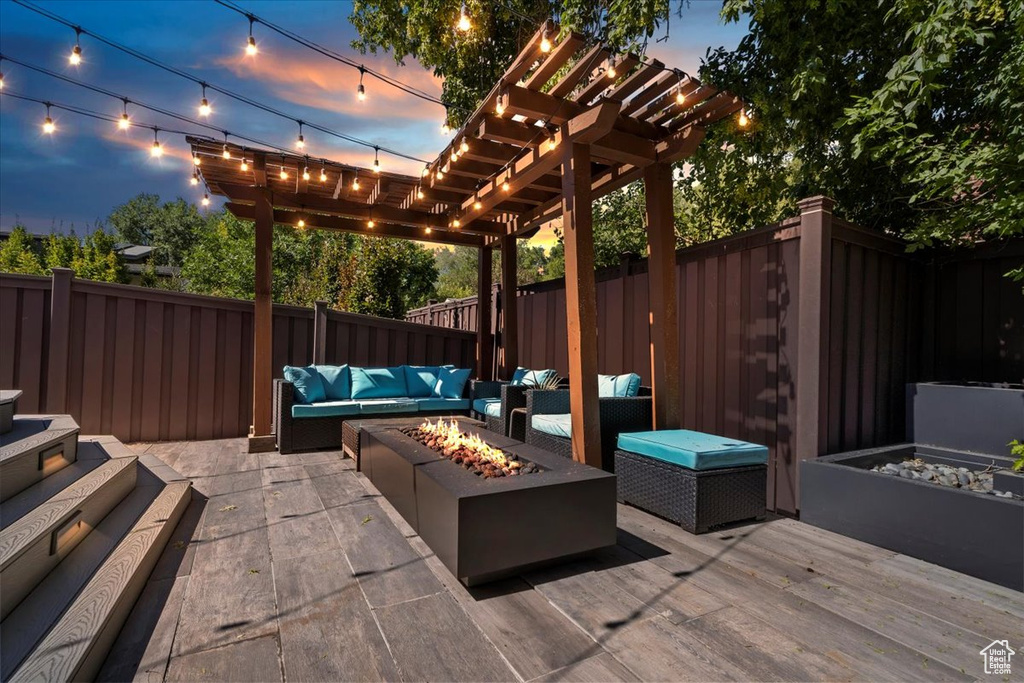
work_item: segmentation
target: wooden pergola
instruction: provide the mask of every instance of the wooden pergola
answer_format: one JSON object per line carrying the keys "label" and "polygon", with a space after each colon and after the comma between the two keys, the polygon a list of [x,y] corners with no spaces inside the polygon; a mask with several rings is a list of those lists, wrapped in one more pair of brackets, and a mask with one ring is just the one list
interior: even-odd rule
{"label": "wooden pergola", "polygon": [[490,373],[491,248],[500,248],[502,269],[503,356],[500,371],[506,378],[517,366],[516,241],[561,215],[565,242],[568,349],[574,459],[600,467],[596,303],[592,223],[592,201],[641,177],[646,189],[651,340],[651,368],[655,429],[678,426],[679,391],[672,164],[693,154],[704,136],[705,127],[741,110],[742,101],[656,61],[612,53],[604,44],[588,45],[584,37],[570,32],[545,53],[541,40],[557,32],[550,24],[533,36],[491,91],[420,177],[310,160],[303,155],[252,150],[199,138],[188,139],[209,192],[228,197],[228,211],[255,222],[256,250],[252,449],[271,448],[271,236],[274,223],[477,247],[479,251],[477,371],[482,378]]}

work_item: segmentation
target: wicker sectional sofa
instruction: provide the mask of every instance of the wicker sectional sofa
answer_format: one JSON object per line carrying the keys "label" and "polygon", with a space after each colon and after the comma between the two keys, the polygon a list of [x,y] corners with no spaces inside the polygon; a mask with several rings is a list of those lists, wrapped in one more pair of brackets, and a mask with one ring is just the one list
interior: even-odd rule
{"label": "wicker sectional sofa", "polygon": [[[286,368],[286,379],[275,380],[273,395],[273,428],[279,452],[288,453],[296,451],[322,449],[340,449],[342,445],[342,423],[349,419],[384,418],[414,415],[430,416],[449,415],[468,415],[471,403],[471,384],[468,380],[469,370],[456,370],[451,366],[396,366],[388,368],[364,368],[345,366],[309,366],[305,368]],[[327,395],[308,396],[304,385],[313,373],[331,378]],[[294,379],[298,370],[305,372],[298,384],[287,379],[290,373]],[[448,385],[438,388],[439,378],[442,374]]]}

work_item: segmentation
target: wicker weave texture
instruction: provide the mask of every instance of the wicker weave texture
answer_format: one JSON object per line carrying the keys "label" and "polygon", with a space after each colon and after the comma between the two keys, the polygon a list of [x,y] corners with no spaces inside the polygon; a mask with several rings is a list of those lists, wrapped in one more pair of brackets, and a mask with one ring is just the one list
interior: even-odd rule
{"label": "wicker weave texture", "polygon": [[717,526],[745,520],[764,518],[766,510],[767,465],[758,465],[710,470],[693,470],[622,450],[615,450],[618,495],[619,500],[678,523],[685,530],[691,533],[703,533]]}

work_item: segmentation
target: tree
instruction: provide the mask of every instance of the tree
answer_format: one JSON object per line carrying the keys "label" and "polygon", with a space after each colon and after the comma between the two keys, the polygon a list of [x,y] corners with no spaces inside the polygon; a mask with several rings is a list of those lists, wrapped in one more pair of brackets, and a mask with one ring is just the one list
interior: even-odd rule
{"label": "tree", "polygon": [[4,272],[37,275],[45,274],[39,255],[36,250],[33,239],[29,234],[24,226],[16,224],[8,237],[0,246],[0,271]]}
{"label": "tree", "polygon": [[115,237],[101,228],[97,228],[85,236],[80,249],[76,250],[70,267],[74,270],[76,276],[81,278],[99,281],[117,283],[128,283],[128,274],[122,258],[114,249],[115,243]]}
{"label": "tree", "polygon": [[81,258],[82,243],[73,231],[67,234],[51,233],[44,244],[44,258],[46,267],[49,272],[54,268],[72,268],[76,260]]}
{"label": "tree", "polygon": [[432,254],[427,249],[407,240],[364,237],[359,243],[357,250],[351,255],[352,281],[344,297],[345,309],[353,312],[385,317],[402,319],[409,309],[421,306],[434,295],[434,283],[437,277],[437,271]]}
{"label": "tree", "polygon": [[472,24],[471,30],[463,32],[454,29],[463,5],[459,0],[362,0],[355,3],[350,19],[360,36],[352,42],[353,47],[363,52],[389,51],[400,65],[406,57],[412,57],[443,80],[442,99],[449,108],[448,123],[459,125],[486,94],[543,21],[558,14],[562,32],[575,31],[598,36],[621,50],[642,51],[646,41],[669,16],[669,0],[511,0],[500,2],[469,0],[463,4]]}
{"label": "tree", "polygon": [[207,226],[207,220],[193,204],[186,202],[181,198],[160,205],[160,196],[142,193],[114,209],[108,219],[116,231],[119,241],[140,245],[153,246],[155,265],[180,266]]}
{"label": "tree", "polygon": [[[474,296],[478,294],[478,248],[456,246],[439,249],[434,253],[438,275],[436,283],[436,295],[442,299]],[[521,286],[550,278],[547,271],[548,259],[542,247],[530,244],[521,239],[517,243],[517,281]],[[501,259],[500,250],[493,251],[491,282],[496,283],[501,281]]]}

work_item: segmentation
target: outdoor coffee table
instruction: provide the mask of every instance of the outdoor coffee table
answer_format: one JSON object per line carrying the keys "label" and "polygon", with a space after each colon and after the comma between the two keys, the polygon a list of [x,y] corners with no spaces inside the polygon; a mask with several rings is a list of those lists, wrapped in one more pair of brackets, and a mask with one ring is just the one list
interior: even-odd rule
{"label": "outdoor coffee table", "polygon": [[467,426],[483,427],[483,423],[466,417],[462,415],[426,416],[411,414],[406,416],[387,418],[366,418],[347,420],[342,423],[342,433],[343,453],[356,462],[357,472],[360,468],[360,430],[365,427],[370,429],[387,428],[395,426],[403,427],[420,424],[426,420],[435,421],[439,419],[450,420],[454,419]]}

